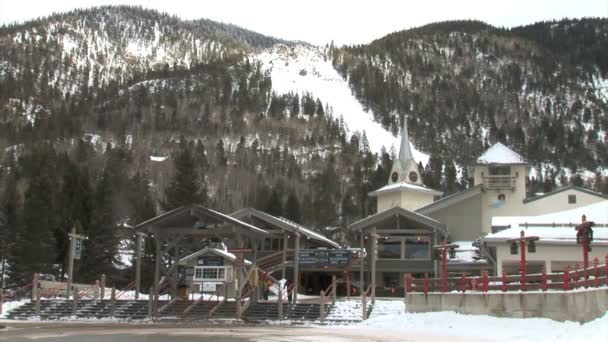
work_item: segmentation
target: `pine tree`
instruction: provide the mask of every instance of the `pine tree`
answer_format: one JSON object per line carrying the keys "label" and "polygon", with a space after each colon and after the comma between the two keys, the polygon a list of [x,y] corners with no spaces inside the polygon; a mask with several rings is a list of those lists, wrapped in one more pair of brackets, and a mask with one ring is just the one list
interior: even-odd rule
{"label": "pine tree", "polygon": [[302,219],[301,215],[300,204],[297,196],[294,191],[291,191],[287,199],[285,207],[285,217],[295,222],[300,223]]}
{"label": "pine tree", "polygon": [[268,214],[279,217],[284,215],[283,214],[283,207],[280,196],[277,190],[273,190],[268,201],[266,205],[266,210],[265,210]]}
{"label": "pine tree", "polygon": [[56,251],[54,235],[54,231],[56,227],[56,217],[52,199],[53,190],[49,176],[43,173],[36,176],[30,180],[30,184],[25,194],[23,214],[23,229],[17,237],[17,244],[14,257],[11,263],[12,267],[12,277],[16,282],[21,283],[29,281],[33,273],[54,274],[54,264],[56,257]]}
{"label": "pine tree", "polygon": [[99,278],[101,274],[105,274],[110,277],[114,272],[115,266],[119,265],[118,250],[120,240],[116,230],[116,217],[113,205],[113,198],[112,181],[110,173],[105,169],[96,187],[93,197],[93,211],[91,224],[87,231],[88,239],[84,241],[82,255],[82,262],[79,267],[78,278],[74,278],[79,281],[92,282]]}
{"label": "pine tree", "polygon": [[174,159],[175,173],[170,184],[165,190],[165,201],[163,205],[166,211],[185,205],[194,204],[200,204],[204,205],[206,202],[206,188],[203,181],[198,179],[194,159],[191,150],[187,144],[182,144],[181,149]]}

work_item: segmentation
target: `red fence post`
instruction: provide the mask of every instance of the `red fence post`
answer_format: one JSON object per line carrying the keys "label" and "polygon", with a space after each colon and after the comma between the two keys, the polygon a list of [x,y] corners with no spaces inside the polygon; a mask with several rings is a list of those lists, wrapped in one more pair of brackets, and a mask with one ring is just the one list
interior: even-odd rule
{"label": "red fence post", "polygon": [[406,291],[407,293],[411,293],[412,291],[412,275],[411,273],[407,273],[406,276]]}
{"label": "red fence post", "polygon": [[502,272],[502,281],[501,290],[504,292],[506,292],[507,288],[507,282],[506,273],[504,272]]}
{"label": "red fence post", "polygon": [[572,277],[571,282],[572,287],[576,289],[579,281],[579,264],[577,261],[575,264],[575,268],[573,274],[571,275]]}
{"label": "red fence post", "polygon": [[598,266],[599,264],[599,260],[596,256],[593,261],[594,269],[594,284],[596,287],[599,286],[600,282],[599,281],[599,270]]}
{"label": "red fence post", "polygon": [[424,279],[423,290],[425,294],[426,295],[429,291],[429,280],[428,273],[425,273],[424,275]]}
{"label": "red fence post", "polygon": [[605,282],[607,286],[608,284],[608,253],[605,257]]}
{"label": "red fence post", "polygon": [[563,277],[563,286],[564,290],[569,290],[570,288],[570,266],[568,265],[564,272]]}
{"label": "red fence post", "polygon": [[547,276],[546,271],[543,271],[541,275],[541,287],[543,291],[547,291]]}
{"label": "red fence post", "polygon": [[489,272],[487,271],[483,271],[482,275],[483,283],[482,291],[486,293],[488,292],[489,288]]}
{"label": "red fence post", "polygon": [[466,272],[464,272],[462,273],[461,282],[461,292],[466,292],[467,282]]}

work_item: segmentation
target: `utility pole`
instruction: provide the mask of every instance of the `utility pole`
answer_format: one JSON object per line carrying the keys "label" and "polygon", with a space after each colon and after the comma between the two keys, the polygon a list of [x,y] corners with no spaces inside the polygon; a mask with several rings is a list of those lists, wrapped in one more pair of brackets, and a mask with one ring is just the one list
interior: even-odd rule
{"label": "utility pole", "polygon": [[68,278],[66,292],[66,296],[69,300],[73,278],[73,273],[74,259],[79,260],[81,256],[82,246],[82,240],[88,239],[86,236],[80,235],[76,233],[76,229],[77,228],[73,227],[70,233],[68,233],[70,244],[69,242],[68,273]]}
{"label": "utility pole", "polygon": [[136,232],[136,251],[137,255],[136,262],[136,274],[135,295],[135,299],[138,300],[140,291],[141,281],[141,273],[142,255],[145,248],[145,240],[146,234],[142,232]]}

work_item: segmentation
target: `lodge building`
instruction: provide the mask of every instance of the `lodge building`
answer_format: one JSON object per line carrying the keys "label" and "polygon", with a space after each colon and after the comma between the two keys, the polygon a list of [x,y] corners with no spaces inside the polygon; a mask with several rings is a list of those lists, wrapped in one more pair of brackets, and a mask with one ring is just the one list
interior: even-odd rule
{"label": "lodge building", "polygon": [[[332,277],[338,277],[342,294],[347,288],[370,289],[373,298],[403,286],[405,274],[436,276],[439,264],[432,247],[446,241],[459,245],[448,265],[449,272],[479,273],[485,269],[495,274],[517,272],[515,259],[505,253],[507,236],[514,230],[518,231],[537,218],[545,217],[546,231],[534,232],[549,235],[557,233],[548,225],[551,216],[574,210],[586,211],[590,206],[607,204],[607,196],[584,189],[570,186],[530,199],[526,197],[526,180],[531,168],[523,157],[501,143],[496,143],[480,156],[470,170],[474,180],[473,187],[442,198],[442,193],[423,184],[418,165],[412,154],[406,120],[404,120],[398,157],[393,162],[387,185],[370,193],[377,201],[377,212],[349,225],[347,229],[356,239],[343,247],[319,233],[282,217],[277,217],[252,208],[243,209],[228,215],[194,204],[173,210],[136,226],[136,230],[154,237],[157,254],[155,273],[155,284],[167,283],[174,289],[186,282],[190,288],[200,291],[222,292],[227,297],[239,297],[248,287],[255,291],[260,274],[275,279],[289,279],[293,284],[295,299],[299,294],[317,294],[328,286]],[[576,257],[558,258],[559,250],[553,250],[533,265],[548,271],[561,269]],[[497,223],[494,218],[514,218],[521,225]],[[608,247],[608,235],[602,233],[597,245]],[[541,237],[539,245],[561,246]],[[567,241],[570,235],[564,230],[559,233]],[[577,218],[570,213],[570,222],[577,222]]]}

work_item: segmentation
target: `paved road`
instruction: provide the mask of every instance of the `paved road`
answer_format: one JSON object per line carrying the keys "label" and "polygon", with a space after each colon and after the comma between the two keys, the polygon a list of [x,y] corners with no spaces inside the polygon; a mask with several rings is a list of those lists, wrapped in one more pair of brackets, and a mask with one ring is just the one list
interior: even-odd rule
{"label": "paved road", "polygon": [[229,326],[178,326],[164,324],[136,325],[109,323],[4,323],[7,327],[0,330],[0,341],[13,342],[150,342],[197,342],[201,341],[218,342],[241,342],[245,341],[258,342],[320,342],[375,341],[379,342],[390,341],[397,341],[410,342],[423,341],[427,342],[438,341],[445,342],[448,338],[450,342],[469,341],[474,341],[469,338],[463,338],[417,334],[413,335],[372,330],[340,328],[319,328],[284,326],[241,326],[237,325]]}

